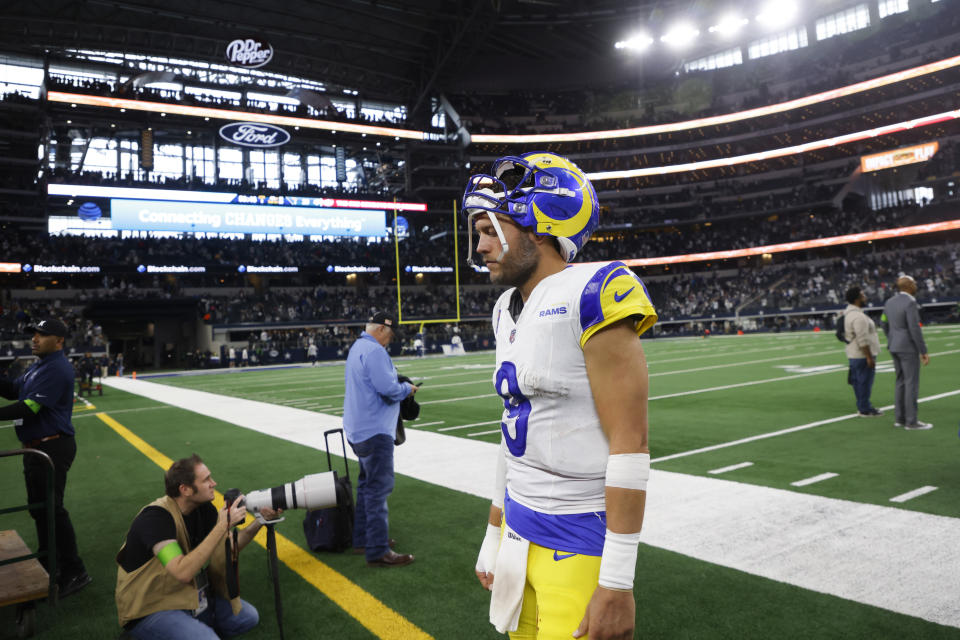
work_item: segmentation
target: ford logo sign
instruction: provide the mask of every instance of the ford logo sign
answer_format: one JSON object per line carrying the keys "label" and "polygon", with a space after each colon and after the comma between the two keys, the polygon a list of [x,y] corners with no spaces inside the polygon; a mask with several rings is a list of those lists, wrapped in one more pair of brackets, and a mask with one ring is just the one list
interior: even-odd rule
{"label": "ford logo sign", "polygon": [[267,124],[247,122],[237,122],[222,126],[219,130],[219,135],[225,140],[231,143],[249,147],[272,147],[286,144],[290,139],[290,134],[282,128]]}
{"label": "ford logo sign", "polygon": [[241,38],[231,41],[226,47],[226,58],[231,64],[248,68],[259,68],[270,62],[274,52],[273,48],[268,42],[251,38]]}

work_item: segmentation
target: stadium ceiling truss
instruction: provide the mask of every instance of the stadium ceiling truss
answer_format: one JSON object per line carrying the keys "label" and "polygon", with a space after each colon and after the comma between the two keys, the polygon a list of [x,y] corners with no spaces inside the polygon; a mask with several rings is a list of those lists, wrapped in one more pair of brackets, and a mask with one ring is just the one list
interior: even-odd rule
{"label": "stadium ceiling truss", "polygon": [[0,36],[5,50],[36,55],[46,49],[81,49],[104,50],[223,63],[226,43],[238,37],[257,37],[269,41],[276,51],[269,70],[309,78],[342,87],[360,89],[370,98],[397,101],[412,106],[411,113],[428,104],[431,91],[443,91],[450,81],[499,59],[515,61],[502,74],[522,74],[524,61],[603,58],[609,55],[612,43],[625,22],[636,21],[674,3],[648,0],[466,0],[460,3],[443,0],[287,0],[282,3],[247,0],[165,0],[161,2],[142,0],[54,0],[47,2],[9,1],[0,6]]}

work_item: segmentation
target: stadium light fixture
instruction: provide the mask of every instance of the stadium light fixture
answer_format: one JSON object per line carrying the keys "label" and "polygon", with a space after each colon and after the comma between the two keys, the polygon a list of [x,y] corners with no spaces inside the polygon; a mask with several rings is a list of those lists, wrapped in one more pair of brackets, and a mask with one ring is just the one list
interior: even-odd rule
{"label": "stadium light fixture", "polygon": [[[685,121],[610,130],[569,132],[548,134],[470,134],[473,143],[506,144],[533,144],[608,139],[660,134],[730,123],[792,110],[882,87],[889,86],[915,78],[922,77],[946,69],[960,67],[960,55],[949,58],[842,87],[772,105]],[[52,100],[57,100],[56,92],[51,92]]]}
{"label": "stadium light fixture", "polygon": [[637,51],[642,51],[644,50],[654,43],[654,39],[646,34],[636,34],[626,40],[615,42],[615,48],[620,49],[627,49]]}
{"label": "stadium light fixture", "polygon": [[749,20],[737,14],[729,14],[722,17],[717,24],[709,27],[708,31],[711,33],[716,33],[724,37],[730,37],[737,33],[741,28],[749,23]]}
{"label": "stadium light fixture", "polygon": [[791,1],[774,0],[765,4],[756,18],[757,22],[769,27],[778,27],[787,25],[793,20],[797,12],[797,4]]}
{"label": "stadium light fixture", "polygon": [[868,241],[895,238],[942,232],[960,228],[960,219],[905,227],[901,227],[837,236],[822,237],[817,239],[796,241],[772,245],[759,246],[746,248],[650,258],[622,259],[623,264],[637,267],[697,262],[712,260],[723,260],[761,255],[844,245]]}
{"label": "stadium light fixture", "polygon": [[673,27],[665,34],[660,38],[661,42],[673,47],[681,48],[686,46],[693,42],[695,38],[700,34],[699,30],[688,24],[678,24]]}

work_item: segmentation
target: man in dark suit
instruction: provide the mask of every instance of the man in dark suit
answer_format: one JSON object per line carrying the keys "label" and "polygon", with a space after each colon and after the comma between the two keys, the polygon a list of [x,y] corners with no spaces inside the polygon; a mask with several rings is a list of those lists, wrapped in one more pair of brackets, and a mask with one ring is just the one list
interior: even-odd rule
{"label": "man in dark suit", "polygon": [[924,366],[929,364],[929,357],[920,326],[919,307],[914,296],[917,290],[916,282],[911,276],[903,275],[896,282],[899,292],[886,301],[882,319],[896,373],[895,402],[895,427],[900,427],[910,430],[924,430],[932,428],[932,424],[919,421],[917,415],[917,403],[919,384],[919,369],[921,360]]}

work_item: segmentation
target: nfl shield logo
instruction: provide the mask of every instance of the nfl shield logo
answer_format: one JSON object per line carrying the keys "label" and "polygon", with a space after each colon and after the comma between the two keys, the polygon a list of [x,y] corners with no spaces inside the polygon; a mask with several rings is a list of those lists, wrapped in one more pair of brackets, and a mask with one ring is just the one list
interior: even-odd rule
{"label": "nfl shield logo", "polygon": [[512,344],[514,342],[516,334],[516,329],[512,329],[509,338],[509,342]]}

